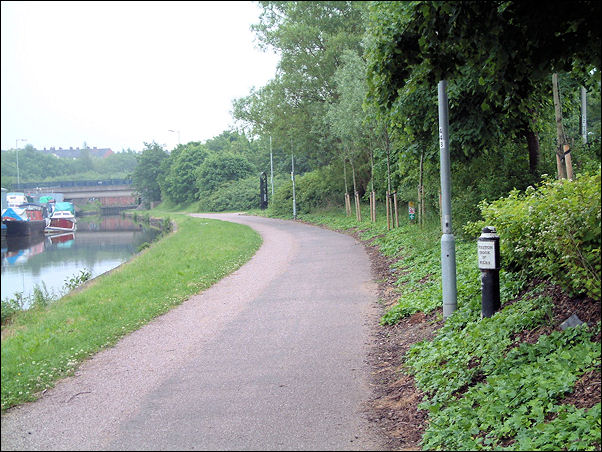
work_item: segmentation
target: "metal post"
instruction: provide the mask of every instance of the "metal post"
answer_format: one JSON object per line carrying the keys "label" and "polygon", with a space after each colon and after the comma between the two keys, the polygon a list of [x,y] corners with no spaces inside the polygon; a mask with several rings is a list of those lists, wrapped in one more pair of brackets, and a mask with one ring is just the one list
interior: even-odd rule
{"label": "metal post", "polygon": [[587,110],[586,93],[586,89],[582,85],[581,90],[581,128],[582,140],[584,144],[587,144]]}
{"label": "metal post", "polygon": [[18,152],[19,154],[18,147],[18,142],[19,140],[17,138],[16,143],[16,159],[17,177],[17,185],[21,184],[20,183],[19,167]]}
{"label": "metal post", "polygon": [[19,186],[20,182],[19,162],[18,156],[19,152],[18,143],[20,141],[24,142],[28,140],[26,139],[16,139],[16,159],[17,179],[17,183]]}
{"label": "metal post", "polygon": [[272,138],[270,135],[270,158],[271,178],[271,188],[272,198],[274,195],[274,190],[273,171],[273,164],[272,145]]}
{"label": "metal post", "polygon": [[448,101],[446,89],[447,85],[446,80],[441,80],[438,85],[439,134],[440,142],[440,166],[441,188],[441,223],[442,227],[441,250],[442,274],[443,317],[447,318],[457,309],[456,263],[455,254],[455,240],[452,229],[451,204],[451,174],[450,163],[448,122]]}
{"label": "metal post", "polygon": [[482,233],[478,240],[478,256],[479,268],[481,272],[482,308],[481,317],[492,317],[501,307],[499,270],[500,269],[500,239],[496,232],[495,227],[488,226],[482,229]]}
{"label": "metal post", "polygon": [[291,174],[292,182],[293,202],[293,219],[296,219],[296,206],[295,187],[294,168],[294,156],[292,153],[292,169]]}

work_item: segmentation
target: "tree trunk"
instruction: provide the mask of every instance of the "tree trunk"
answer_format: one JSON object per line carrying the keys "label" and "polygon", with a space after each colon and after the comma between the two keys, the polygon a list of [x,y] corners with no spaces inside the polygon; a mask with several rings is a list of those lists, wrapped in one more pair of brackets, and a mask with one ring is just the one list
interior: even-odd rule
{"label": "tree trunk", "polygon": [[356,219],[361,222],[361,213],[359,209],[360,208],[359,201],[359,195],[357,189],[355,171],[354,165],[352,159],[350,159],[350,163],[352,167],[353,183],[354,190],[354,194],[356,209]]}
{"label": "tree trunk", "polygon": [[418,198],[418,217],[419,215],[418,222],[421,227],[424,222],[424,198],[423,175],[424,149],[423,151],[422,149],[420,157],[419,175]]}
{"label": "tree trunk", "polygon": [[559,96],[558,81],[558,76],[555,72],[552,76],[553,92],[553,98],[554,102],[558,144],[556,152],[558,179],[566,178],[567,174],[565,165],[564,152],[564,146],[566,143],[562,121],[562,114]]}
{"label": "tree trunk", "polygon": [[386,128],[384,132],[385,138],[387,157],[387,190],[390,194],[391,190],[390,169],[390,143],[388,134]]}
{"label": "tree trunk", "polygon": [[538,176],[538,168],[539,164],[540,152],[539,138],[537,133],[533,131],[528,130],[525,135],[527,142],[529,158],[529,167],[530,173],[534,176]]}
{"label": "tree trunk", "polygon": [[344,201],[345,201],[346,216],[350,216],[351,212],[351,209],[349,197],[347,180],[346,171],[346,158],[343,158],[344,175],[345,189],[345,197]]}

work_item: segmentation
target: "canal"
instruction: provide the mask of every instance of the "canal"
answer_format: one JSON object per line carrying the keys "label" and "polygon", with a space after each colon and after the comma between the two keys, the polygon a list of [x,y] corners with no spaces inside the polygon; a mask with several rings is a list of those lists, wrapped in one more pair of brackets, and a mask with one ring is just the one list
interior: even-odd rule
{"label": "canal", "polygon": [[36,286],[52,295],[65,292],[65,283],[71,279],[80,276],[82,271],[89,272],[93,278],[118,266],[126,261],[146,242],[150,242],[161,232],[156,229],[144,226],[119,215],[108,216],[78,217],[76,232],[72,233],[3,239],[1,250],[1,300],[12,298],[21,292],[24,300],[33,295]]}

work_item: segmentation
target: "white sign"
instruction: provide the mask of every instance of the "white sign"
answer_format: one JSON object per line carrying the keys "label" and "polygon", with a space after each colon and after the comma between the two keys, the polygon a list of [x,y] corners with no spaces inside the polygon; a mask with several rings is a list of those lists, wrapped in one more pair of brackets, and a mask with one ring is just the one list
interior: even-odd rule
{"label": "white sign", "polygon": [[496,269],[495,252],[495,243],[492,241],[478,241],[478,251],[479,269]]}

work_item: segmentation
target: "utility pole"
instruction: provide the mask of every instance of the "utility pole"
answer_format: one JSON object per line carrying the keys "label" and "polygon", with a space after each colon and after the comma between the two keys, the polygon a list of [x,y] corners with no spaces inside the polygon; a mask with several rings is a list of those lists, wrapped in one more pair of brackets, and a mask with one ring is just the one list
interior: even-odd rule
{"label": "utility pole", "polygon": [[442,227],[441,250],[442,276],[443,314],[444,319],[450,316],[457,308],[456,260],[455,255],[455,240],[452,229],[451,202],[451,171],[449,145],[449,131],[447,85],[447,81],[443,80],[438,83],[439,136],[440,148],[441,205],[441,223]]}
{"label": "utility pole", "polygon": [[16,139],[16,160],[17,178],[17,184],[20,184],[19,163],[18,156],[19,155],[18,142],[20,141],[24,142],[28,140],[26,139]]}
{"label": "utility pole", "polygon": [[273,164],[272,145],[272,137],[270,136],[270,158],[271,178],[271,185],[272,199],[274,195],[274,190],[273,171]]}
{"label": "utility pole", "polygon": [[[296,204],[295,187],[294,166],[294,154],[291,155],[292,168],[291,175],[292,183],[293,203],[293,219],[296,219]],[[292,142],[291,145],[292,147]]]}
{"label": "utility pole", "polygon": [[587,144],[587,110],[586,93],[586,89],[582,85],[581,90],[581,128],[582,140],[584,144]]}

